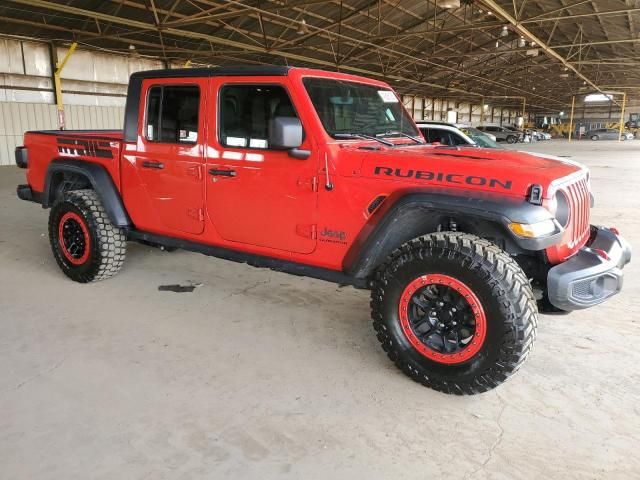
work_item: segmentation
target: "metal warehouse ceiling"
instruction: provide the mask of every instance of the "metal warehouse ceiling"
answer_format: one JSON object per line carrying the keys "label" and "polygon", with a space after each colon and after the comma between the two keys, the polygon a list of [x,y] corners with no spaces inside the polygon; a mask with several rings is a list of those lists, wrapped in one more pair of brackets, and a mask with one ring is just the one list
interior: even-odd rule
{"label": "metal warehouse ceiling", "polygon": [[443,8],[438,5],[455,2],[439,0],[140,0],[2,0],[0,7],[0,33],[64,42],[74,40],[85,46],[163,58],[168,61],[207,64],[269,63],[308,66],[384,78],[404,93],[478,101],[482,97],[504,97],[504,104],[520,104],[523,96],[534,109],[562,108],[571,102],[571,95],[599,91],[626,91],[631,101],[640,104],[640,0],[559,0],[527,1],[461,0],[459,8]]}

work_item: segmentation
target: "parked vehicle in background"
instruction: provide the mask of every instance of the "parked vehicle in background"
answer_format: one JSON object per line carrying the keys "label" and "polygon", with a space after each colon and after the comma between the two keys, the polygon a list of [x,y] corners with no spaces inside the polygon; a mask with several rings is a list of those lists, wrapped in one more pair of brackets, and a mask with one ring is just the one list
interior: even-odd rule
{"label": "parked vehicle in background", "polygon": [[532,142],[533,141],[539,141],[544,140],[542,133],[542,132],[539,131],[534,129],[526,129],[525,131],[525,135],[529,135]]}
{"label": "parked vehicle in background", "polygon": [[[620,133],[618,129],[608,128],[601,128],[588,131],[585,135],[587,139],[588,138],[594,141],[603,140],[618,140]],[[629,132],[623,132],[620,140],[629,140],[634,138],[633,134]]]}
{"label": "parked vehicle in background", "polygon": [[488,148],[502,148],[496,141],[496,137],[489,133],[483,132],[473,127],[462,125],[456,125],[461,131],[475,142],[479,147]]}
{"label": "parked vehicle in background", "polygon": [[443,145],[449,145],[453,146],[462,145],[475,145],[474,140],[464,133],[454,125],[444,122],[430,121],[432,122],[423,122],[416,124],[427,143],[439,143]]}
{"label": "parked vehicle in background", "polygon": [[552,135],[550,133],[546,132],[540,132],[543,140],[550,140],[552,139]]}
{"label": "parked vehicle in background", "polygon": [[496,137],[496,141],[500,142],[505,141],[511,144],[515,143],[522,139],[523,136],[521,132],[511,130],[507,128],[501,126],[487,125],[483,125],[476,128],[482,132],[490,133]]}

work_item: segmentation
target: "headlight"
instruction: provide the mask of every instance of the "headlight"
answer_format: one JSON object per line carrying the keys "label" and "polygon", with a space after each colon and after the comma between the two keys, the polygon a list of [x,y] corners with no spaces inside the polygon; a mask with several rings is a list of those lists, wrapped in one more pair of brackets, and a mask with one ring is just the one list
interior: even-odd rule
{"label": "headlight", "polygon": [[552,198],[543,204],[552,215],[555,216],[558,208],[558,205],[557,194],[554,194]]}
{"label": "headlight", "polygon": [[556,232],[556,224],[551,218],[534,224],[510,223],[509,227],[512,232],[521,237],[532,238],[544,237]]}
{"label": "headlight", "polygon": [[563,228],[567,226],[570,218],[570,208],[567,197],[562,191],[558,191],[554,196],[556,206],[554,215],[556,219],[560,224]]}
{"label": "headlight", "polygon": [[570,213],[570,206],[567,197],[563,191],[558,190],[551,199],[545,201],[544,204],[545,208],[552,214],[563,228],[566,227],[569,221]]}

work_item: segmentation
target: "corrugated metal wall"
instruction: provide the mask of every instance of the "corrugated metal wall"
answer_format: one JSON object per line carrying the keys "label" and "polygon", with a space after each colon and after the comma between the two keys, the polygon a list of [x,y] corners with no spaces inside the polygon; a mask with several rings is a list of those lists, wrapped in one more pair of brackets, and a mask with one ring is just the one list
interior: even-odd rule
{"label": "corrugated metal wall", "polygon": [[[15,164],[14,155],[15,146],[22,145],[24,132],[30,130],[57,129],[57,113],[55,105],[38,103],[0,102],[0,165],[11,165]],[[81,105],[66,105],[65,110],[65,116],[68,129],[119,129],[123,127],[124,107],[85,106]]]}
{"label": "corrugated metal wall", "polygon": [[[482,117],[481,113],[482,105],[459,102],[452,100],[433,98],[427,98],[416,95],[402,95],[402,101],[406,109],[413,114],[413,119],[418,122],[422,120],[447,121],[447,112],[449,109],[456,110],[458,119],[457,123],[476,126],[481,124]],[[492,108],[487,106],[484,113],[484,124],[512,124],[520,113],[519,109],[511,109],[499,107]],[[527,114],[527,121],[532,121],[534,116]]]}

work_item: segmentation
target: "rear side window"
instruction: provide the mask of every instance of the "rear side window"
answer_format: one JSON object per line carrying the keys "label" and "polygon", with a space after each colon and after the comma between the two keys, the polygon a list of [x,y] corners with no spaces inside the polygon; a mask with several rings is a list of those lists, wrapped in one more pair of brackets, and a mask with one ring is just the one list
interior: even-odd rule
{"label": "rear side window", "polygon": [[219,139],[222,146],[264,149],[268,148],[269,126],[272,119],[276,117],[290,117],[297,118],[297,114],[289,97],[284,87],[276,85],[229,85],[222,87],[219,98]]}
{"label": "rear side window", "polygon": [[145,135],[149,141],[167,143],[196,143],[198,139],[198,121],[200,98],[200,92],[198,86],[154,86],[148,90]]}

